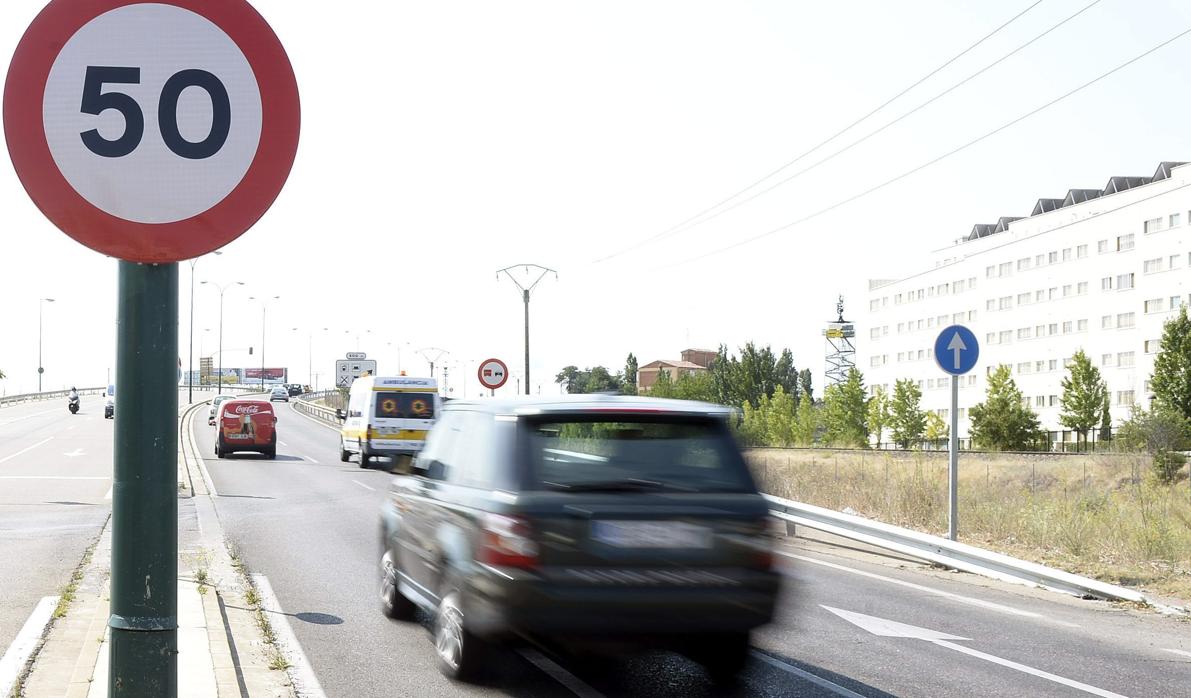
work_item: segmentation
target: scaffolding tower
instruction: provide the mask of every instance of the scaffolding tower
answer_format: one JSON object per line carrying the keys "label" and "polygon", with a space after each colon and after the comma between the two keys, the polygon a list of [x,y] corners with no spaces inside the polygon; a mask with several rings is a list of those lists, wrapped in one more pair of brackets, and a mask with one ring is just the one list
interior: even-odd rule
{"label": "scaffolding tower", "polygon": [[837,320],[829,323],[823,333],[826,339],[826,385],[836,385],[846,382],[850,369],[855,368],[855,358],[856,350],[853,340],[855,336],[854,325],[844,319],[844,302],[842,294],[836,304]]}

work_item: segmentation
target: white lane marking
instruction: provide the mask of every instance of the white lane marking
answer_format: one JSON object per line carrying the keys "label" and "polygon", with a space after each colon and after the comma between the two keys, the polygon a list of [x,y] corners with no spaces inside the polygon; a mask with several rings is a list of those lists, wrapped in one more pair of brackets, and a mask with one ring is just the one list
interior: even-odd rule
{"label": "white lane marking", "polygon": [[363,483],[357,480],[352,480],[354,483],[370,491],[375,491],[375,488],[374,488]]}
{"label": "white lane marking", "polygon": [[0,459],[0,463],[3,463],[27,452],[50,441],[54,437],[47,437],[47,438],[10,455]]}
{"label": "white lane marking", "polygon": [[322,688],[288,621],[266,576],[261,574],[252,574],[251,578],[260,598],[260,607],[268,616],[270,624],[277,638],[283,654],[291,666],[287,669],[296,694],[305,698],[326,698]]}
{"label": "white lane marking", "polygon": [[968,655],[1035,676],[1104,698],[1126,698],[1122,695],[1059,676],[1047,672],[991,655],[945,640],[935,640],[934,644],[952,649]]}
{"label": "white lane marking", "polygon": [[39,475],[20,475],[18,476],[0,476],[0,480],[104,480],[104,481],[112,479],[107,476],[61,476]]}
{"label": "white lane marking", "polygon": [[601,693],[535,649],[521,649],[520,653],[523,657],[564,686],[576,695],[585,698],[604,698]]}
{"label": "white lane marking", "polygon": [[837,564],[809,557],[781,551],[777,551],[780,555],[791,558],[870,578],[967,603],[1006,614],[1036,618],[1045,618],[1042,614],[1026,611],[984,600],[965,596],[938,589]]}
{"label": "white lane marking", "polygon": [[0,423],[0,426],[4,426],[28,419],[58,411],[59,410],[48,410],[41,412],[35,413],[14,419],[10,420],[6,422]]}
{"label": "white lane marking", "polygon": [[288,445],[284,442],[278,441],[278,443],[280,446],[288,448]]}
{"label": "white lane marking", "polygon": [[72,458],[80,456],[86,454],[81,448],[77,448],[73,451],[68,453],[64,453],[61,455]]}
{"label": "white lane marking", "polygon": [[1189,652],[1177,649],[1164,648],[1164,651],[1180,655],[1191,658],[1191,652]]}
{"label": "white lane marking", "polygon": [[307,456],[302,455],[300,457],[309,462],[315,464],[319,464],[319,462]]}
{"label": "white lane marking", "polygon": [[756,650],[752,650],[751,654],[756,658],[779,669],[795,675],[819,687],[846,698],[864,698],[863,696],[835,683],[770,656]]}
{"label": "white lane marking", "polygon": [[53,596],[41,599],[13,641],[0,659],[0,695],[7,696],[13,689],[15,683],[46,628],[59,601],[59,597]]}

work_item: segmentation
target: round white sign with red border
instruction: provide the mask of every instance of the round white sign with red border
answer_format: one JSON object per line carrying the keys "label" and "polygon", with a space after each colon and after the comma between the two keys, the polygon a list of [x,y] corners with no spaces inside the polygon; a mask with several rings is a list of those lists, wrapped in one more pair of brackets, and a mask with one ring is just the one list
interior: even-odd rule
{"label": "round white sign with red border", "polygon": [[493,390],[500,388],[508,381],[508,369],[504,362],[498,359],[492,358],[486,360],[481,363],[478,369],[478,374],[479,382],[486,388]]}
{"label": "round white sign with red border", "polygon": [[263,18],[244,0],[52,0],[30,25],[14,53],[4,91],[3,119],[8,148],[19,178],[36,205],[61,231],[96,251],[124,260],[149,263],[175,262],[196,257],[226,245],[251,227],[273,203],[288,176],[296,154],[301,112],[296,81],[284,48]]}

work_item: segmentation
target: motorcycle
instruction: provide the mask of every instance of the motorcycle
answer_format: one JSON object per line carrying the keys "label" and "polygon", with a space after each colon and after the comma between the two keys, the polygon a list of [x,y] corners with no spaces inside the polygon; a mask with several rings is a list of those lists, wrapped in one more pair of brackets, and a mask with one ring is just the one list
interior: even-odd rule
{"label": "motorcycle", "polygon": [[80,401],[78,397],[74,397],[69,399],[68,408],[71,414],[77,414],[80,408]]}

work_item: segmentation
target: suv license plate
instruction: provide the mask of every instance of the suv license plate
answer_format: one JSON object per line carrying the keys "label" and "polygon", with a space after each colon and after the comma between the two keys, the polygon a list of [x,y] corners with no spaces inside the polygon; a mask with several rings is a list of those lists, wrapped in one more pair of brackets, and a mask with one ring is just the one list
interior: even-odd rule
{"label": "suv license plate", "polygon": [[596,541],[610,546],[623,548],[666,549],[706,549],[711,547],[711,532],[709,528],[680,522],[630,521],[594,521],[592,534]]}

